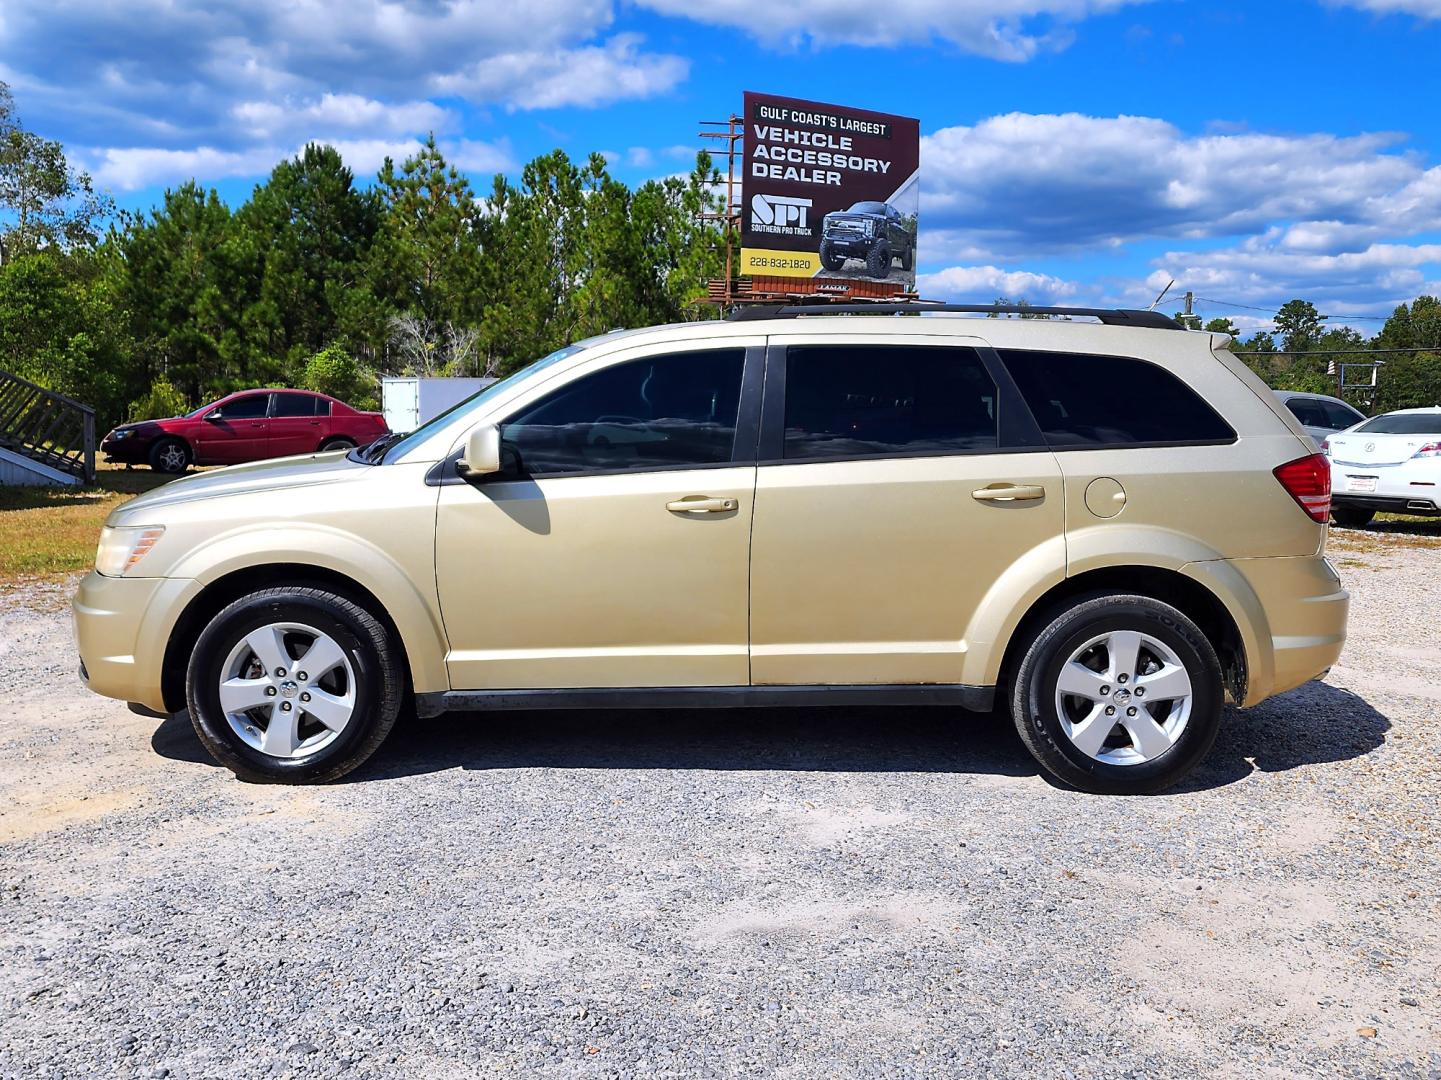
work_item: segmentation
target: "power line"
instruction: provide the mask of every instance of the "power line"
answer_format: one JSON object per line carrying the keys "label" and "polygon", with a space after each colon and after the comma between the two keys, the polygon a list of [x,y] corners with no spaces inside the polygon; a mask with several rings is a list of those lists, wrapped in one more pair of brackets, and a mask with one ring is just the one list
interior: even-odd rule
{"label": "power line", "polygon": [[1364,355],[1434,353],[1441,355],[1441,346],[1426,348],[1395,348],[1373,349],[1362,347],[1351,349],[1295,350],[1233,350],[1233,355],[1299,356],[1310,355],[1340,355],[1359,356]]}
{"label": "power line", "polygon": [[[1242,304],[1210,298],[1195,296],[1196,300],[1202,302],[1228,308],[1237,308],[1245,310],[1264,312],[1275,314],[1280,307],[1263,307]],[[1388,321],[1389,316],[1372,316],[1328,313],[1318,314],[1317,319],[1342,322],[1365,321]]]}

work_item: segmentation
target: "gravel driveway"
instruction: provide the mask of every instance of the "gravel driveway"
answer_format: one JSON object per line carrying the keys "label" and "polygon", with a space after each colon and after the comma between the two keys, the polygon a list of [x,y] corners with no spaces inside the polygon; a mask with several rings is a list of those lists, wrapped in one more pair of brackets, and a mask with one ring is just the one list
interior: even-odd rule
{"label": "gravel driveway", "polygon": [[1005,720],[929,710],[527,715],[440,718],[400,728],[372,763],[336,787],[295,789],[241,785],[205,759],[185,720],[146,721],[76,685],[67,618],[41,588],[0,597],[0,1076],[829,1076],[1148,1077],[1441,1076],[1441,867],[1436,848],[1441,752],[1441,546],[1415,539],[1354,541],[1339,533],[1333,551],[1354,594],[1352,641],[1332,676],[1243,715],[1232,713],[1208,763],[1186,788],[1158,798],[1106,799],[1056,790],[1039,777]]}

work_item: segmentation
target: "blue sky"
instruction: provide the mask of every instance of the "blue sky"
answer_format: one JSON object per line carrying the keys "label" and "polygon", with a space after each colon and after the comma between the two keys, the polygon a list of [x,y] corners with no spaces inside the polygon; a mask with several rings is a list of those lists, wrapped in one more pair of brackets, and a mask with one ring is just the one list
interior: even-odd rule
{"label": "blue sky", "polygon": [[724,117],[747,88],[918,116],[922,127],[921,289],[928,295],[981,302],[1002,294],[1042,302],[1147,304],[1170,277],[1205,299],[1200,311],[1260,326],[1278,303],[1300,295],[1370,331],[1395,304],[1441,287],[1441,0],[781,0],[534,0],[506,5],[485,0],[5,0],[0,7],[0,79],[10,83],[26,125],[60,141],[125,207],[153,206],[165,188],[195,177],[237,204],[276,161],[312,139],[334,142],[367,179],[387,152],[401,158],[431,129],[483,192],[491,175],[558,145],[576,155],[605,150],[618,176],[633,182],[683,169],[698,142],[697,120]]}

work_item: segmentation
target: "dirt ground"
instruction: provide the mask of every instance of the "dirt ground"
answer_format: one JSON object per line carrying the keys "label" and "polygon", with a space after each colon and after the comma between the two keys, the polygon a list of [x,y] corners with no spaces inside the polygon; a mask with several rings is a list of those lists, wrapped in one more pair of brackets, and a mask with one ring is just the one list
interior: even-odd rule
{"label": "dirt ground", "polygon": [[1228,719],[1212,757],[1180,790],[1148,799],[1101,799],[1056,789],[1038,776],[1006,720],[915,709],[721,713],[567,713],[441,718],[400,728],[372,762],[341,784],[315,790],[242,785],[207,760],[184,718],[146,720],[79,687],[63,600],[69,583],[18,583],[0,604],[0,1077],[309,1075],[1250,1077],[1441,1076],[1441,797],[1441,541],[1396,528],[1389,533],[1334,533],[1332,554],[1354,596],[1351,640],[1331,677]]}

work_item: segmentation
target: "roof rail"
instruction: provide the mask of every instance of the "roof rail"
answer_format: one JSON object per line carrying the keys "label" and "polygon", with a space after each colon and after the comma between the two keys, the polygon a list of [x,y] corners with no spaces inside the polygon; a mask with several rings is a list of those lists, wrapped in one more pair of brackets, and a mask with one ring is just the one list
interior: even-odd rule
{"label": "roof rail", "polygon": [[792,318],[829,315],[911,315],[931,312],[985,314],[990,315],[1015,314],[1092,317],[1107,325],[1139,327],[1184,331],[1184,326],[1165,314],[1149,310],[1069,307],[1039,307],[1023,305],[974,305],[919,301],[847,304],[830,302],[813,304],[777,305],[749,305],[740,307],[727,317],[731,321]]}

